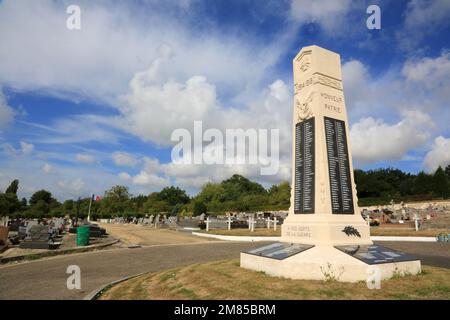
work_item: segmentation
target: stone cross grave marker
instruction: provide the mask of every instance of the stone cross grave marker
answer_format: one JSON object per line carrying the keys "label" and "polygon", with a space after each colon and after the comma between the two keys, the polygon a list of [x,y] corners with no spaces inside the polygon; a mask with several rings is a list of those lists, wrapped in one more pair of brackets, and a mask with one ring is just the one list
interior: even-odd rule
{"label": "stone cross grave marker", "polygon": [[154,228],[156,229],[159,224],[160,214],[157,214],[154,222]]}
{"label": "stone cross grave marker", "polygon": [[208,233],[209,229],[209,226],[211,221],[209,217],[205,220],[206,226],[206,230]]}

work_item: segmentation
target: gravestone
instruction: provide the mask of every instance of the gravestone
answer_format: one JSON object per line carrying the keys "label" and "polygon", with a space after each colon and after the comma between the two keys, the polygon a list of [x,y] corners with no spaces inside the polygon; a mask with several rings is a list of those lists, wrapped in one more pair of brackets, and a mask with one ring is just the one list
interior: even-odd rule
{"label": "gravestone", "polygon": [[[287,254],[288,246],[281,246],[277,253],[278,260],[263,252],[272,252],[262,247],[258,256],[249,251],[241,253],[241,267],[265,272],[271,275],[297,279],[325,280],[328,273],[339,273],[339,281],[357,282],[367,280],[369,267],[375,265],[379,268],[381,280],[392,277],[396,271],[414,274],[421,272],[420,261],[410,256],[399,254],[389,249],[373,246],[370,236],[370,228],[361,216],[357,203],[356,187],[354,181],[348,121],[343,90],[340,55],[314,45],[302,49],[294,59],[293,63],[294,79],[294,102],[293,125],[291,206],[287,217],[282,224],[281,244],[301,244],[302,251],[288,251],[295,254]],[[379,263],[374,259],[358,259],[359,257],[386,257]]]}
{"label": "gravestone", "polygon": [[38,224],[34,224],[29,230],[27,237],[20,243],[19,247],[23,249],[55,249],[61,245],[60,239],[58,239],[56,234],[51,227]]}
{"label": "gravestone", "polygon": [[9,217],[10,216],[1,216],[0,219],[0,226],[3,226],[8,227]]}
{"label": "gravestone", "polygon": [[28,222],[27,220],[26,229],[27,234],[33,226],[38,225],[38,221],[36,220],[29,220]]}
{"label": "gravestone", "polygon": [[9,230],[7,226],[0,226],[0,249],[6,247],[7,243]]}
{"label": "gravestone", "polygon": [[159,224],[160,216],[160,214],[157,214],[154,222],[154,227],[157,228]]}

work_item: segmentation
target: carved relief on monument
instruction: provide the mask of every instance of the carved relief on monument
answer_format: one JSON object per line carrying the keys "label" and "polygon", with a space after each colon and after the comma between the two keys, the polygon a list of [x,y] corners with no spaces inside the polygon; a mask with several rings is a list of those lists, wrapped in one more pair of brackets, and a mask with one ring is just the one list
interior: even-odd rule
{"label": "carved relief on monument", "polygon": [[[314,74],[314,75],[308,78],[302,82],[296,83],[294,85],[294,95],[297,95],[302,89],[306,88],[311,85],[319,83],[323,85],[331,87],[342,91],[342,82],[339,80],[317,73]],[[342,102],[342,98],[340,101],[335,101],[338,102]],[[336,99],[339,100],[338,96]]]}
{"label": "carved relief on monument", "polygon": [[311,56],[311,51],[308,51],[304,53],[297,59],[297,61],[299,64],[299,70],[303,73],[309,70],[311,65],[310,54]]}
{"label": "carved relief on monument", "polygon": [[313,82],[318,83],[320,83],[327,86],[332,87],[339,90],[343,90],[342,87],[342,83],[340,80],[334,79],[325,75],[320,74],[316,74],[315,81]]}
{"label": "carved relief on monument", "polygon": [[330,94],[322,92],[321,95],[321,97],[327,100],[329,100],[334,103],[342,104],[343,100],[342,97],[340,97]]}
{"label": "carved relief on monument", "polygon": [[300,63],[300,69],[302,72],[306,72],[310,67],[311,62],[310,61],[309,57],[307,56],[305,56]]}
{"label": "carved relief on monument", "polygon": [[311,106],[315,92],[312,92],[304,102],[301,102],[299,98],[296,99],[296,108],[297,122],[299,122],[310,118],[313,117],[312,106]]}

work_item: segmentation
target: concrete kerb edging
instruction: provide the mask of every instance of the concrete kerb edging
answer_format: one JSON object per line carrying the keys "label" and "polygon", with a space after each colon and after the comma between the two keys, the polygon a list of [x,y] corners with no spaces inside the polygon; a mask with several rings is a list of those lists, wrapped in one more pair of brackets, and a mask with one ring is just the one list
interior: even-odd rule
{"label": "concrete kerb edging", "polygon": [[[278,241],[282,238],[278,236],[271,236],[273,237],[265,236],[232,236],[209,234],[196,232],[192,232],[192,235],[203,237],[212,238],[227,241],[255,242],[260,241]],[[435,237],[422,237],[388,236],[371,236],[371,241],[396,241],[419,242],[435,242],[437,241]]]}
{"label": "concrete kerb edging", "polygon": [[52,257],[60,255],[75,253],[79,253],[92,251],[106,247],[110,246],[119,242],[120,240],[116,239],[112,241],[107,243],[106,243],[89,246],[72,248],[59,250],[48,251],[37,253],[17,256],[0,258],[0,265],[5,264],[10,262],[14,262],[26,260],[31,256],[33,256],[33,260],[42,258],[47,257]]}
{"label": "concrete kerb edging", "polygon": [[143,272],[141,273],[125,277],[118,280],[113,281],[105,285],[104,285],[97,289],[91,292],[82,299],[83,300],[96,300],[101,294],[105,289],[116,284],[129,280],[148,273],[149,272]]}

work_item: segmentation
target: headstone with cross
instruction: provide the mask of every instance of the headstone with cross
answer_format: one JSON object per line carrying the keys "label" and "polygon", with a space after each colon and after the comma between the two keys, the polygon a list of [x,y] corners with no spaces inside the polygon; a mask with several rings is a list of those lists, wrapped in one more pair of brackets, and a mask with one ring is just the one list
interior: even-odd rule
{"label": "headstone with cross", "polygon": [[209,229],[209,226],[211,221],[209,217],[205,220],[206,226],[206,230],[208,233]]}
{"label": "headstone with cross", "polygon": [[159,224],[160,214],[157,214],[154,222],[154,228],[158,228],[157,227]]}
{"label": "headstone with cross", "polygon": [[274,224],[274,231],[278,230],[277,229],[277,226],[278,220],[276,216],[275,216],[273,220]]}

